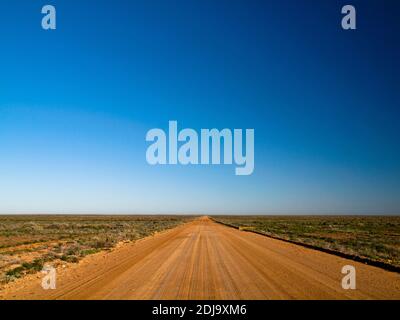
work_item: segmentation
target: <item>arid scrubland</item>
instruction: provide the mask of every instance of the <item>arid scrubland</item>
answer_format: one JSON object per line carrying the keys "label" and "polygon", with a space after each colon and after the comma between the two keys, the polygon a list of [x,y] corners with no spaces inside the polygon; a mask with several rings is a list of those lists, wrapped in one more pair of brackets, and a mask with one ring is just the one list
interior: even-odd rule
{"label": "arid scrubland", "polygon": [[40,271],[45,263],[50,262],[54,265],[67,262],[75,263],[87,255],[95,253],[101,250],[109,250],[119,242],[136,240],[173,227],[193,219],[189,216],[91,216],[60,215],[44,216],[40,215],[28,216],[13,215],[15,216],[0,216],[0,284],[8,282],[27,274]]}
{"label": "arid scrubland", "polygon": [[306,244],[368,259],[381,262],[400,267],[400,216],[214,216],[215,220],[245,229],[250,229],[268,235],[283,239]]}

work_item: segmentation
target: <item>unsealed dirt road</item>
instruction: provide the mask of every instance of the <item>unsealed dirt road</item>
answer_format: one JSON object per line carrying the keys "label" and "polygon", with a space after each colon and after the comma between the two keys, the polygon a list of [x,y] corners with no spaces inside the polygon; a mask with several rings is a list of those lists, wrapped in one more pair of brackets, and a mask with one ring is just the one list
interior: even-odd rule
{"label": "unsealed dirt road", "polygon": [[[42,290],[41,285],[41,274],[14,283],[0,293],[1,299],[372,299],[400,299],[400,275],[342,258],[252,233],[240,231],[216,223],[204,217],[176,228],[131,244],[124,245],[110,252],[89,256],[77,265],[57,270],[57,290]],[[356,269],[356,290],[343,290],[341,284],[341,270],[344,265],[353,265]]]}

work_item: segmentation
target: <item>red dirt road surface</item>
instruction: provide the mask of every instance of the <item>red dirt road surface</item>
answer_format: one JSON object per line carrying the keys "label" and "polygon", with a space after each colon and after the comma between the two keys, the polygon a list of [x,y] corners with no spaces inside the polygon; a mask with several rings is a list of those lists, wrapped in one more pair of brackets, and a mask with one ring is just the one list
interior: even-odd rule
{"label": "red dirt road surface", "polygon": [[[41,275],[16,281],[0,293],[1,299],[400,299],[400,275],[339,257],[259,235],[230,228],[214,222],[207,217],[203,217],[194,221],[137,242],[120,246],[111,252],[89,256],[77,265],[57,269],[57,288],[53,290],[44,290],[41,286]],[[341,285],[343,265],[353,265],[356,269],[356,290],[344,290]]]}

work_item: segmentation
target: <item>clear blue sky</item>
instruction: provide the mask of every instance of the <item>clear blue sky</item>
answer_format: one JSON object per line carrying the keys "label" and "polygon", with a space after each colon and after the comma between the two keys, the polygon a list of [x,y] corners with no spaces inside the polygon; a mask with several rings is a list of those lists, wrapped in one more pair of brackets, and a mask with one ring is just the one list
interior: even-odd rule
{"label": "clear blue sky", "polygon": [[[400,96],[399,25],[400,5],[398,1],[275,0],[271,1],[239,0],[72,1],[2,0],[0,4],[0,213],[330,213],[400,213]],[[177,120],[180,128],[255,128],[255,172],[250,176],[235,176],[232,166],[149,166],[146,161],[146,131],[156,127],[167,129],[169,120]],[[341,7],[350,2],[357,7],[357,31],[343,31],[340,26]],[[52,3],[57,8],[57,31],[41,30],[41,6]]]}

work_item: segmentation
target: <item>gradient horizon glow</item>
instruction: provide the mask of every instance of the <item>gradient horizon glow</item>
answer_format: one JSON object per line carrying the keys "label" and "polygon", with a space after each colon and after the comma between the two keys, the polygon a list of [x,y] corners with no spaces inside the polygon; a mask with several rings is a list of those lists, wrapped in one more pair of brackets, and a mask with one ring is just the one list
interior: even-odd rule
{"label": "gradient horizon glow", "polygon": [[[194,0],[116,1],[4,0],[0,2],[0,71],[0,213],[96,213],[305,214],[400,214],[400,85],[399,2],[388,0],[341,1],[285,0]],[[232,166],[149,166],[146,161],[146,132],[153,128],[167,129],[169,120],[176,120],[182,128],[255,129],[255,169],[251,176],[234,176]],[[41,7],[48,3],[57,8],[57,31],[44,31],[41,27]],[[357,31],[341,29],[341,7],[350,3],[357,8]]]}

